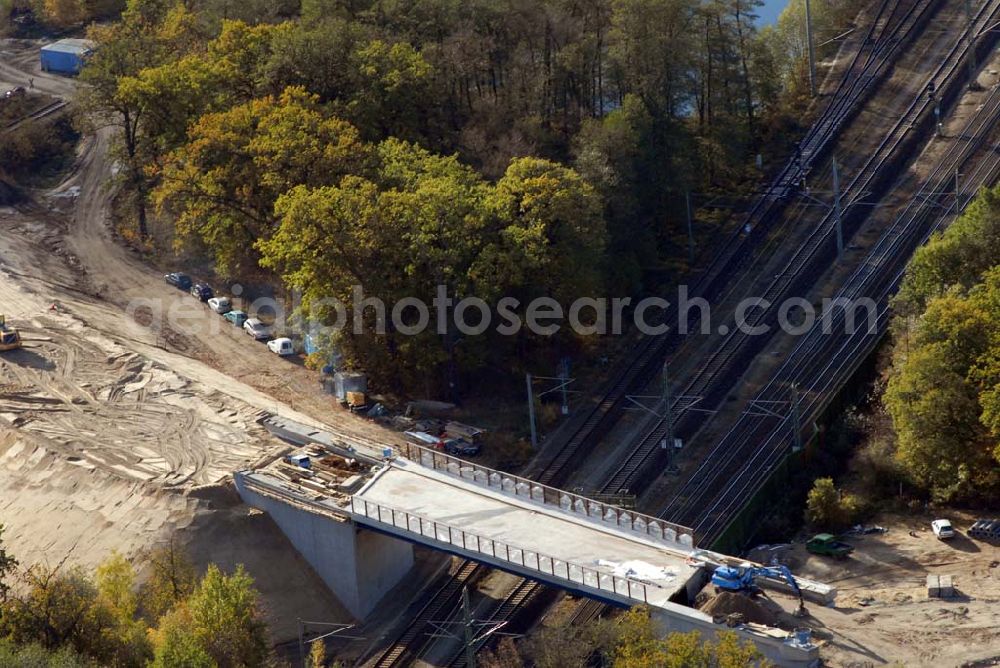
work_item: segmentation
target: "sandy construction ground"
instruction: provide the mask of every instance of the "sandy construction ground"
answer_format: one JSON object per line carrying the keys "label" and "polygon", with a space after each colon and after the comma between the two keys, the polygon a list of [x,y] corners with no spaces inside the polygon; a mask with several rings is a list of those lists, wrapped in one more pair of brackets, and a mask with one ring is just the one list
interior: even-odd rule
{"label": "sandy construction ground", "polygon": [[[98,564],[113,549],[132,557],[172,537],[184,543],[200,564],[246,565],[263,593],[276,642],[297,636],[297,617],[334,622],[350,618],[268,518],[242,505],[229,484],[230,472],[276,454],[284,447],[255,422],[265,411],[320,425],[349,439],[384,442],[397,437],[378,426],[344,412],[320,391],[315,373],[273,355],[186,294],[164,284],[162,276],[114,241],[108,224],[113,165],[109,157],[111,134],[106,129],[82,141],[76,167],[63,183],[49,191],[30,193],[30,201],[15,208],[0,206],[0,310],[22,333],[25,348],[0,355],[0,523],[6,526],[5,542],[22,562]],[[21,84],[33,76],[36,89],[71,97],[77,82],[38,72],[35,45],[0,40],[0,80]],[[180,323],[142,317],[140,298],[183,313]]]}
{"label": "sandy construction ground", "polygon": [[[998,662],[978,665],[1000,665],[1000,546],[968,538],[963,534],[973,517],[956,513],[946,513],[961,534],[949,541],[940,541],[930,532],[931,517],[881,517],[877,523],[889,529],[888,533],[847,539],[856,548],[850,560],[838,561],[805,553],[803,545],[796,545],[789,561],[797,575],[826,582],[839,588],[835,607],[807,606],[811,616],[806,625],[812,627],[822,646],[821,655],[826,665],[844,667],[891,665],[914,667],[956,668],[968,663],[993,660]],[[928,599],[926,585],[927,574],[953,575],[957,596],[950,599]],[[780,597],[772,597],[789,609],[794,601]]]}

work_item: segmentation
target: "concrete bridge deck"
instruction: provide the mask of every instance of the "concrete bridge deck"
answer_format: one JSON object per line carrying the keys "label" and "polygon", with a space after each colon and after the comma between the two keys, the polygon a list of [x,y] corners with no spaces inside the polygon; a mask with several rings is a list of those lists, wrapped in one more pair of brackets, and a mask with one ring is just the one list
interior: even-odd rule
{"label": "concrete bridge deck", "polygon": [[697,567],[686,563],[692,549],[677,542],[674,547],[606,522],[532,500],[531,496],[505,492],[502,485],[492,488],[399,458],[373,476],[371,481],[352,498],[351,509],[356,522],[412,541],[443,549],[565,588],[583,591],[589,595],[628,604],[642,602],[661,607],[684,587]]}

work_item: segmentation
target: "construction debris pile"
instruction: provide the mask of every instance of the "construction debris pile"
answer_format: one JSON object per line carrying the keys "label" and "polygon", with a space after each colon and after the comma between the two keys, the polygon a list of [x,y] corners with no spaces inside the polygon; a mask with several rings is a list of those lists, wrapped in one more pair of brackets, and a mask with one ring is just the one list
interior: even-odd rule
{"label": "construction debris pile", "polygon": [[713,595],[706,593],[705,600],[700,602],[698,609],[716,619],[723,618],[728,622],[745,623],[751,623],[769,626],[777,626],[779,616],[745,594],[729,592],[721,592]]}
{"label": "construction debris pile", "polygon": [[340,502],[346,502],[354,492],[361,488],[371,471],[372,463],[331,453],[321,445],[312,445],[285,456],[267,468],[267,472],[274,477],[296,486],[303,495],[314,500],[334,499]]}

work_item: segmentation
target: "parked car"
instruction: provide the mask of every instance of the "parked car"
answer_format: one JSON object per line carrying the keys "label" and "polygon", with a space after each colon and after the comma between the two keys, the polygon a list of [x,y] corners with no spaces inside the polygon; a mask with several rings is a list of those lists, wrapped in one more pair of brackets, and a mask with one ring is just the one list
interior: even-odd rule
{"label": "parked car", "polygon": [[164,276],[165,283],[186,291],[190,289],[192,285],[191,278],[185,274],[177,272],[169,273]]}
{"label": "parked car", "polygon": [[408,431],[403,433],[405,438],[408,442],[428,448],[440,449],[442,442],[440,438],[425,432],[417,431]]}
{"label": "parked car", "polygon": [[933,532],[936,537],[943,540],[952,538],[955,534],[954,528],[948,519],[938,519],[931,522],[931,527]]}
{"label": "parked car", "polygon": [[444,449],[448,454],[456,456],[464,456],[468,457],[480,454],[480,445],[470,443],[462,439],[450,438],[443,441]]}
{"label": "parked car", "polygon": [[294,354],[294,347],[291,339],[282,337],[267,342],[267,346],[270,351],[280,356],[290,356]]}
{"label": "parked car", "polygon": [[221,315],[232,311],[232,305],[230,299],[226,297],[212,297],[207,300],[207,304],[211,310]]}
{"label": "parked car", "polygon": [[222,314],[224,318],[235,326],[238,327],[242,327],[248,319],[248,315],[241,310],[230,310]]}
{"label": "parked car", "polygon": [[256,318],[249,318],[243,324],[243,328],[245,332],[256,340],[260,341],[269,339],[271,336],[271,328],[266,325]]}
{"label": "parked car", "polygon": [[204,302],[214,297],[214,293],[211,287],[207,283],[199,282],[190,287],[190,294],[195,297]]}
{"label": "parked car", "polygon": [[814,554],[834,557],[838,559],[845,559],[855,549],[850,545],[836,540],[834,536],[830,534],[819,534],[812,537],[806,544],[807,551]]}

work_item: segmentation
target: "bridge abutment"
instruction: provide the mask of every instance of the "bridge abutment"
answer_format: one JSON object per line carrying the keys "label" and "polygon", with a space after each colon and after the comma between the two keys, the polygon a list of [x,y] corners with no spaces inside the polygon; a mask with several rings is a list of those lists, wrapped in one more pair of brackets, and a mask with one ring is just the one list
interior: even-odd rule
{"label": "bridge abutment", "polygon": [[378,532],[362,529],[348,518],[339,518],[318,513],[269,496],[247,487],[240,476],[236,476],[236,486],[244,502],[253,507],[267,512],[301,554],[344,606],[355,618],[364,619],[387,593],[409,572],[414,562],[412,544]]}

